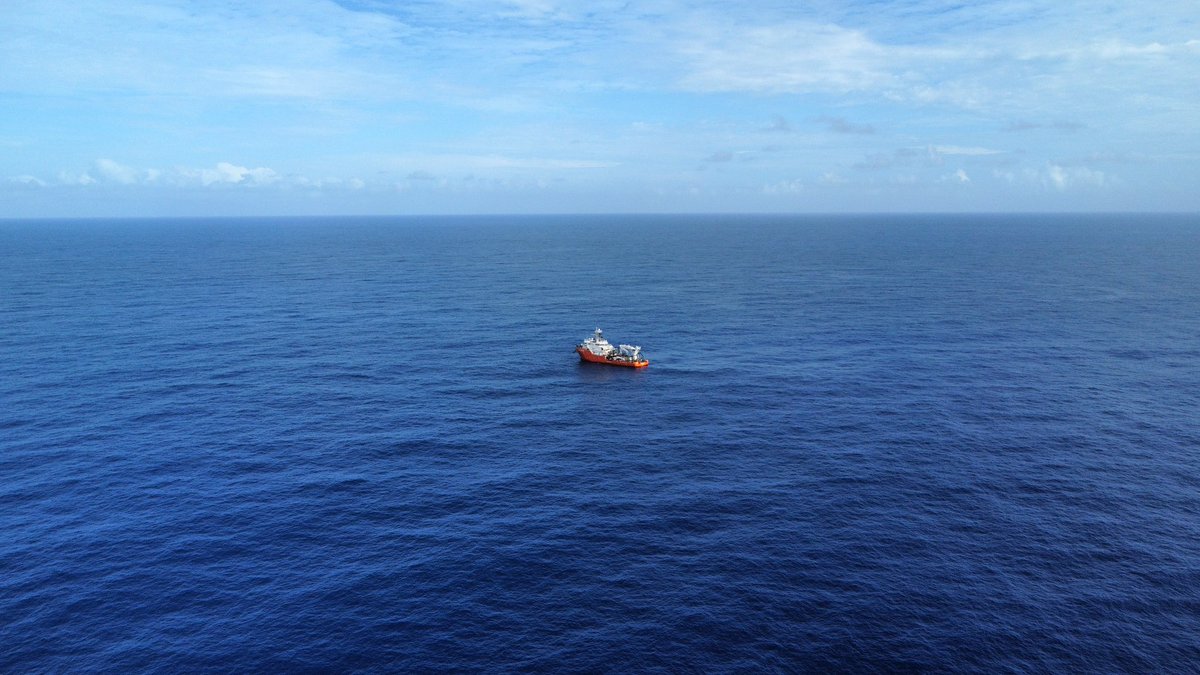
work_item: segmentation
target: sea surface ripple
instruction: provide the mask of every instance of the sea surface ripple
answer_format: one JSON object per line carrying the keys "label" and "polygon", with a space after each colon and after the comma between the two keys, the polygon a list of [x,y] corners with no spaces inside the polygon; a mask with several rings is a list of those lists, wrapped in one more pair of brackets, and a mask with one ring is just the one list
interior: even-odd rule
{"label": "sea surface ripple", "polygon": [[[1200,220],[1196,216],[692,216],[369,218],[0,222],[0,672],[252,671],[935,672],[1197,672],[1200,656]],[[571,348],[599,325],[613,341],[641,344],[652,365],[642,371],[580,363]]]}

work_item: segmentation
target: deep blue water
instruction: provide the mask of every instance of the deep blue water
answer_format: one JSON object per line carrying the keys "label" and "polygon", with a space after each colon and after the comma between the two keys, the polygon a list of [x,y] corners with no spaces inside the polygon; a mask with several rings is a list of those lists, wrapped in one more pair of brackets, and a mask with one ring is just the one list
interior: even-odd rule
{"label": "deep blue water", "polygon": [[[1200,216],[630,217],[593,217],[0,222],[0,672],[377,670],[682,672],[777,671],[1195,672],[1200,669]],[[580,363],[571,348],[599,325],[613,341],[641,344],[652,365],[641,371]]]}

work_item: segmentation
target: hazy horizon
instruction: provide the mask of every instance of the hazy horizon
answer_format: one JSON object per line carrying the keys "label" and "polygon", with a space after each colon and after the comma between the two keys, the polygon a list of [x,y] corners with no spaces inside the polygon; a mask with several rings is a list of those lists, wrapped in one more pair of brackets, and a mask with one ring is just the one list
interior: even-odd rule
{"label": "hazy horizon", "polygon": [[1200,215],[1197,211],[1064,211],[839,211],[769,212],[765,211],[627,212],[544,212],[376,213],[220,214],[138,215],[0,216],[0,222],[74,221],[207,220],[323,220],[342,218],[354,220],[406,219],[439,219],[574,218],[713,218],[728,217],[798,219],[823,218],[905,218],[928,217],[999,218],[1048,217],[1052,218],[1077,216],[1115,218],[1144,216],[1160,218],[1173,217],[1191,218]]}

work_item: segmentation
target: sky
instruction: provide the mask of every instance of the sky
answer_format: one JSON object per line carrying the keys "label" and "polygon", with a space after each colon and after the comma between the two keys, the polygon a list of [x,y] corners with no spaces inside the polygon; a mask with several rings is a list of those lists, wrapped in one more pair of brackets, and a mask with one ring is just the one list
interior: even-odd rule
{"label": "sky", "polygon": [[440,0],[261,0],[254,2],[158,0],[0,2],[0,218],[53,217],[516,213],[1200,211],[1200,3],[1193,0],[894,0],[720,0]]}

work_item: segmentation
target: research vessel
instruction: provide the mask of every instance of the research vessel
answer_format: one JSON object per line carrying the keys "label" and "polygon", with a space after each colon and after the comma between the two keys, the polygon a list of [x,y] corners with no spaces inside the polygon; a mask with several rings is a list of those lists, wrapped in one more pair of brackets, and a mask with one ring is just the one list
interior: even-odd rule
{"label": "research vessel", "polygon": [[649,365],[649,361],[641,356],[641,346],[622,344],[615,347],[603,337],[601,329],[597,328],[592,336],[576,346],[575,350],[583,361],[619,366],[638,368]]}

